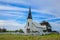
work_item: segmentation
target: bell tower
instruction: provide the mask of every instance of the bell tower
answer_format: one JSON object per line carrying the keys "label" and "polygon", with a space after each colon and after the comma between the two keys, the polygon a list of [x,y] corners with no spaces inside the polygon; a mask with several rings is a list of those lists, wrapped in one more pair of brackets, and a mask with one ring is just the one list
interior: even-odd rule
{"label": "bell tower", "polygon": [[31,7],[29,7],[28,15],[27,20],[26,31],[28,33],[32,32],[31,31],[32,23],[32,18],[31,11]]}

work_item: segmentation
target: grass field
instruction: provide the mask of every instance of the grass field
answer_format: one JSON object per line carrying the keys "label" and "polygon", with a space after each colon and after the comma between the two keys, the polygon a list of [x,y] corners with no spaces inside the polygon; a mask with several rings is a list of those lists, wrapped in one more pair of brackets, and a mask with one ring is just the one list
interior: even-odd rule
{"label": "grass field", "polygon": [[12,34],[0,34],[0,40],[60,40],[60,35],[53,35],[55,34],[51,35],[41,36],[24,36]]}

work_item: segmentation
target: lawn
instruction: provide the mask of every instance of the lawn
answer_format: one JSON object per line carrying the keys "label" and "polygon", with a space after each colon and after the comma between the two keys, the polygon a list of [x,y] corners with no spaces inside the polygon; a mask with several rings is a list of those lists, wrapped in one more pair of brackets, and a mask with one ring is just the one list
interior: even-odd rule
{"label": "lawn", "polygon": [[60,35],[52,35],[40,36],[25,36],[14,34],[0,34],[0,40],[60,40]]}

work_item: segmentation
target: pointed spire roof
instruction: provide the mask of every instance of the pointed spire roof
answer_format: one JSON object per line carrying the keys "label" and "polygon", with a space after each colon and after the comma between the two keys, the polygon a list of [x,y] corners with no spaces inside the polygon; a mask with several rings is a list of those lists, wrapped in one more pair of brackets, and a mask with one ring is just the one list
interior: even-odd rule
{"label": "pointed spire roof", "polygon": [[26,19],[32,19],[31,11],[31,7],[29,7],[29,9],[28,18]]}

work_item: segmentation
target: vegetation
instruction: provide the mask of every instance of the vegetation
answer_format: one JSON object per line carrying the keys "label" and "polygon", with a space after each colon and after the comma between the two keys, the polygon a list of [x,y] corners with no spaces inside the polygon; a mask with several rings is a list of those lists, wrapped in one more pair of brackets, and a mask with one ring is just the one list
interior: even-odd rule
{"label": "vegetation", "polygon": [[17,32],[23,33],[25,32],[21,29],[19,30],[14,31]]}
{"label": "vegetation", "polygon": [[5,28],[1,29],[0,27],[0,32],[7,32],[7,30]]}
{"label": "vegetation", "polygon": [[51,25],[50,26],[49,22],[45,21],[43,21],[39,24],[43,25],[47,25],[46,26],[47,29],[43,31],[47,32],[45,31],[52,32]]}
{"label": "vegetation", "polygon": [[0,34],[0,40],[60,40],[60,35],[58,34],[52,34],[44,36],[24,36],[16,34]]}
{"label": "vegetation", "polygon": [[0,32],[17,32],[24,33],[24,31],[22,29],[13,31],[14,30],[10,31],[4,28],[0,28]]}
{"label": "vegetation", "polygon": [[49,26],[51,27],[52,26],[48,23],[50,22],[44,21],[43,21],[39,24]]}
{"label": "vegetation", "polygon": [[19,32],[23,33],[25,32],[21,29],[20,28]]}

